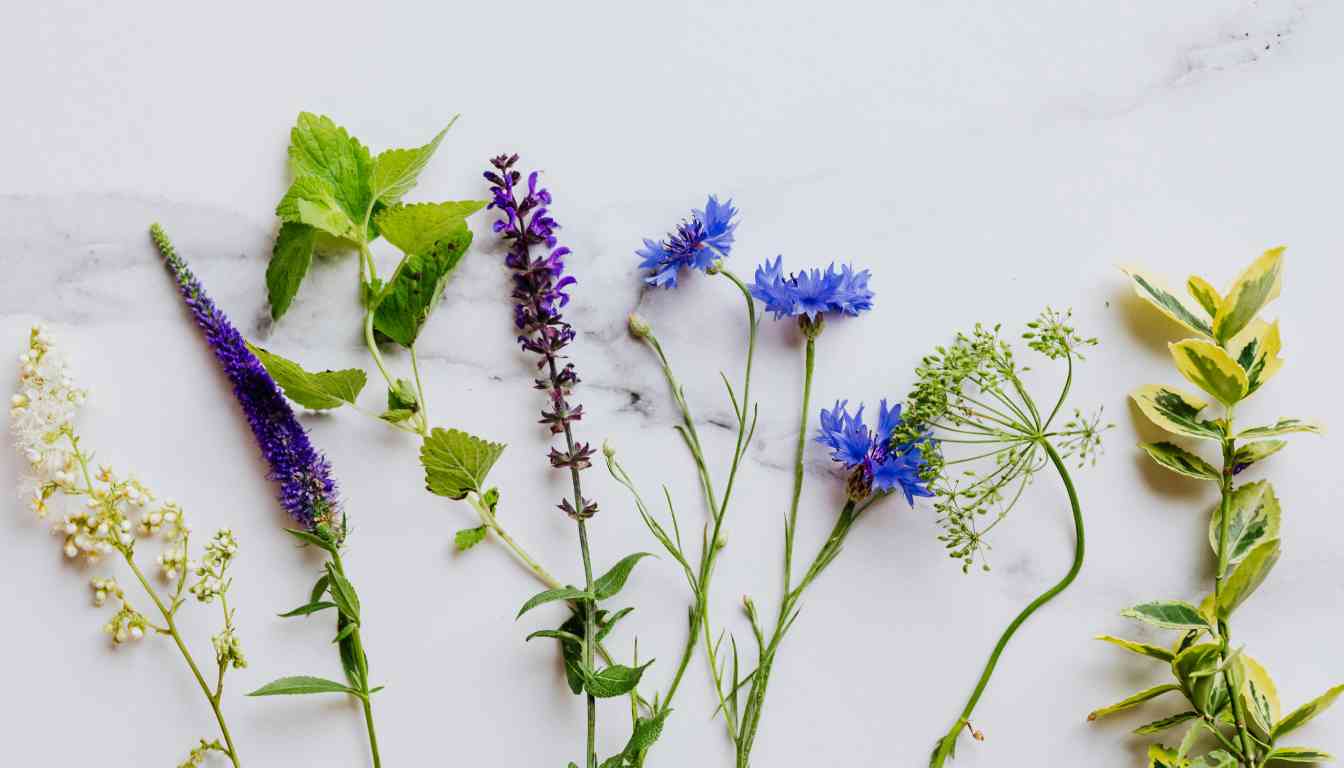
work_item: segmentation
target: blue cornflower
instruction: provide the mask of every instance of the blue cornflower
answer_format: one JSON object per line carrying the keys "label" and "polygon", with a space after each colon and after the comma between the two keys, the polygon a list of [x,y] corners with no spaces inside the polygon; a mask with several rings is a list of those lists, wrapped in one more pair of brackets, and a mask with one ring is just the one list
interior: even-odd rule
{"label": "blue cornflower", "polygon": [[852,499],[862,500],[875,490],[880,492],[901,491],[911,505],[915,496],[932,496],[921,476],[924,465],[921,450],[913,444],[892,444],[893,436],[902,424],[900,403],[890,408],[884,398],[880,404],[878,420],[875,429],[869,429],[864,420],[864,408],[861,404],[854,414],[849,413],[846,401],[837,401],[832,410],[822,409],[820,416],[821,429],[816,440],[831,449],[832,458],[850,471],[850,490]]}
{"label": "blue cornflower", "polygon": [[855,316],[872,308],[874,293],[868,288],[869,270],[856,271],[848,264],[837,269],[834,262],[823,271],[815,268],[785,276],[782,269],[782,255],[772,262],[767,261],[756,270],[754,283],[750,289],[753,296],[765,304],[765,308],[779,319],[803,315],[814,322],[821,314],[830,313]]}
{"label": "blue cornflower", "polygon": [[709,195],[704,209],[694,209],[690,218],[680,223],[675,231],[662,242],[644,239],[644,246],[635,252],[642,260],[639,268],[652,272],[644,280],[652,285],[675,289],[678,274],[683,267],[706,271],[719,259],[728,257],[733,243],[737,210],[730,200],[721,204],[715,195]]}

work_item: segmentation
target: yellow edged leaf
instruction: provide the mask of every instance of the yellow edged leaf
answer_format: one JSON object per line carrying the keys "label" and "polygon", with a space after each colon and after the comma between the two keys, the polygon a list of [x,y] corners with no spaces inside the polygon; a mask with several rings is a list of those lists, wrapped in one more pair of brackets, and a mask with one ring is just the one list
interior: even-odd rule
{"label": "yellow edged leaf", "polygon": [[1281,342],[1278,321],[1269,323],[1257,318],[1249,324],[1228,343],[1228,348],[1235,357],[1238,363],[1247,373],[1249,385],[1248,394],[1254,392],[1274,375],[1283,366],[1283,361],[1279,356]]}
{"label": "yellow edged leaf", "polygon": [[1215,316],[1223,299],[1217,290],[1204,278],[1197,276],[1191,276],[1187,281],[1187,290],[1205,310],[1211,316]]}
{"label": "yellow edged leaf", "polygon": [[1282,279],[1282,255],[1285,249],[1281,246],[1267,251],[1242,272],[1231,287],[1213,319],[1213,336],[1221,342],[1226,342],[1246,327],[1260,310],[1280,294]]}
{"label": "yellow edged leaf", "polygon": [[1200,414],[1207,405],[1202,399],[1173,388],[1160,385],[1145,385],[1131,394],[1131,398],[1147,418],[1156,425],[1172,433],[1210,440],[1221,440],[1224,436],[1221,427],[1215,422],[1201,419]]}
{"label": "yellow edged leaf", "polygon": [[1165,315],[1188,329],[1207,336],[1212,336],[1212,326],[1209,314],[1200,306],[1193,306],[1182,297],[1168,288],[1161,279],[1136,267],[1122,267],[1121,269],[1130,279],[1138,296],[1154,305]]}
{"label": "yellow edged leaf", "polygon": [[1187,380],[1204,390],[1225,405],[1233,405],[1245,397],[1249,390],[1249,380],[1247,374],[1225,350],[1212,342],[1198,339],[1187,339],[1169,345],[1177,368]]}

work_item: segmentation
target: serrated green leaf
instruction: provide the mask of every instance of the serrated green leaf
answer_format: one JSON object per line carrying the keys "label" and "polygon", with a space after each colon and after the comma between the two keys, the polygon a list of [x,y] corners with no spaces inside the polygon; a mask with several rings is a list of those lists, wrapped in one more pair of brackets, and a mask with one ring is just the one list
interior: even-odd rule
{"label": "serrated green leaf", "polygon": [[449,430],[435,428],[423,441],[421,452],[421,463],[425,470],[427,489],[433,493],[455,499],[462,499],[470,492],[481,492],[489,471],[505,450],[505,445],[484,440],[455,429]]}
{"label": "serrated green leaf", "polygon": [[1200,717],[1199,712],[1189,711],[1159,719],[1136,729],[1132,733],[1143,735],[1158,733],[1176,726],[1180,724]]}
{"label": "serrated green leaf", "polygon": [[1099,635],[1096,639],[1116,645],[1129,651],[1165,662],[1171,662],[1176,655],[1166,648],[1107,635]]}
{"label": "serrated green leaf", "polygon": [[386,150],[378,154],[373,163],[371,175],[371,185],[373,198],[390,205],[398,202],[416,183],[419,176],[435,152],[446,133],[457,120],[457,116],[427,144],[417,148],[395,149]]}
{"label": "serrated green leaf", "polygon": [[1185,299],[1166,287],[1160,279],[1142,270],[1132,267],[1125,267],[1121,269],[1130,278],[1137,295],[1157,307],[1163,314],[1187,328],[1205,335],[1212,335],[1211,320],[1201,307],[1191,305]]}
{"label": "serrated green leaf", "polygon": [[387,406],[389,410],[405,410],[415,412],[419,410],[419,401],[414,384],[404,378],[397,378],[393,386],[389,387],[387,395]]}
{"label": "serrated green leaf", "polygon": [[322,693],[336,693],[357,694],[358,692],[343,684],[322,678],[309,676],[291,676],[277,679],[245,695],[254,697],[280,695],[304,695]]}
{"label": "serrated green leaf", "polygon": [[1199,414],[1208,405],[1205,401],[1176,389],[1159,385],[1145,385],[1131,394],[1131,398],[1149,420],[1158,426],[1172,433],[1203,439],[1221,441],[1224,436],[1223,431],[1216,422],[1200,419]]}
{"label": "serrated green leaf", "polygon": [[358,369],[328,370],[317,372],[306,371],[297,363],[249,343],[247,348],[254,354],[290,400],[303,407],[315,410],[323,410],[355,403],[367,380],[365,372]]}
{"label": "serrated green leaf", "polygon": [[1288,444],[1283,440],[1272,439],[1257,441],[1245,444],[1236,450],[1233,457],[1233,468],[1234,474],[1243,471],[1252,465],[1265,459],[1284,448]]}
{"label": "serrated green leaf", "polygon": [[638,561],[651,555],[650,553],[642,552],[627,556],[614,565],[609,571],[594,580],[593,587],[596,599],[600,601],[608,599],[618,593],[624,586],[631,572]]}
{"label": "serrated green leaf", "polygon": [[487,529],[485,525],[459,530],[454,537],[454,541],[456,548],[460,551],[465,551],[470,549],[483,541],[487,535]]}
{"label": "serrated green leaf", "polygon": [[1226,351],[1213,342],[1199,339],[1188,339],[1168,345],[1177,369],[1188,380],[1225,405],[1233,405],[1245,398],[1249,391],[1249,381],[1246,373]]}
{"label": "serrated green leaf", "polygon": [[472,242],[473,235],[463,224],[428,246],[426,252],[409,254],[402,262],[382,293],[375,314],[374,328],[380,335],[408,348],[412,346],[426,321],[438,302],[449,279]]}
{"label": "serrated green leaf", "polygon": [[330,187],[323,181],[314,177],[301,177],[293,182],[289,190],[277,206],[276,213],[285,223],[300,223],[323,231],[342,239],[358,241],[358,230],[349,213],[342,209]]}
{"label": "serrated green leaf", "polygon": [[485,201],[468,200],[437,203],[402,204],[390,206],[379,213],[375,220],[381,234],[390,243],[407,255],[424,255],[438,241],[451,237],[459,237],[462,230],[466,229],[465,219],[485,206]]}
{"label": "serrated green leaf", "polygon": [[586,680],[586,690],[596,698],[610,698],[627,694],[637,686],[645,670],[653,661],[653,659],[638,667],[631,667],[615,664],[606,667],[588,676]]}
{"label": "serrated green leaf", "polygon": [[1287,762],[1309,763],[1332,762],[1335,758],[1331,754],[1320,750],[1304,747],[1275,747],[1267,756],[1267,760],[1275,760]]}
{"label": "serrated green leaf", "polygon": [[628,758],[634,758],[651,747],[661,735],[667,718],[673,710],[664,708],[651,718],[639,718],[636,723],[631,736],[622,753]]}
{"label": "serrated green leaf", "polygon": [[1209,630],[1209,625],[1196,607],[1182,601],[1156,601],[1137,605],[1121,612],[1122,616],[1135,619],[1161,628],[1179,630]]}
{"label": "serrated green leaf", "polygon": [[1263,540],[1251,549],[1242,561],[1236,565],[1226,578],[1217,600],[1218,616],[1224,620],[1257,589],[1277,562],[1281,553],[1281,544],[1278,538]]}
{"label": "serrated green leaf", "polygon": [[272,318],[278,320],[288,309],[311,263],[317,232],[309,225],[293,222],[284,222],[277,236],[266,272],[266,281]]}
{"label": "serrated green leaf", "polygon": [[1320,433],[1322,429],[1319,424],[1295,418],[1283,418],[1271,425],[1260,426],[1244,430],[1236,435],[1236,439],[1241,440],[1271,437],[1294,433]]}
{"label": "serrated green leaf", "polygon": [[1226,342],[1246,327],[1260,310],[1279,295],[1282,282],[1282,255],[1285,249],[1278,247],[1267,251],[1242,272],[1220,304],[1219,310],[1212,322],[1213,335],[1221,342]]}
{"label": "serrated green leaf", "polygon": [[307,615],[324,610],[337,607],[335,603],[323,601],[315,601],[304,605],[285,613],[279,614],[279,617],[286,618]]}
{"label": "serrated green leaf", "polygon": [[1221,476],[1217,470],[1202,458],[1171,442],[1162,441],[1154,443],[1144,443],[1139,446],[1158,464],[1176,473],[1198,479],[1219,480]]}
{"label": "serrated green leaf", "polygon": [[1274,726],[1271,735],[1272,740],[1276,741],[1283,736],[1301,727],[1332,705],[1337,698],[1344,692],[1344,685],[1339,685],[1331,688],[1322,695],[1292,711]]}
{"label": "serrated green leaf", "polygon": [[[1235,489],[1229,502],[1230,516],[1228,526],[1228,565],[1232,566],[1242,561],[1253,547],[1265,540],[1277,538],[1280,530],[1281,508],[1272,487],[1266,480],[1241,485]],[[1220,505],[1214,508],[1209,524],[1209,542],[1214,553],[1218,553],[1218,539],[1221,529],[1222,509]]]}
{"label": "serrated green leaf", "polygon": [[352,222],[362,221],[372,205],[372,196],[369,183],[373,164],[369,151],[356,139],[327,117],[302,112],[291,132],[289,155],[291,170],[296,177],[312,176],[320,179],[328,185],[340,208]]}
{"label": "serrated green leaf", "polygon": [[591,595],[584,590],[574,587],[558,587],[560,588],[549,589],[535,595],[526,602],[519,611],[516,618],[520,617],[534,608],[551,602],[590,599]]}
{"label": "serrated green leaf", "polygon": [[414,411],[403,409],[389,409],[380,414],[379,418],[390,423],[400,423],[409,419],[414,415]]}
{"label": "serrated green leaf", "polygon": [[[328,552],[335,553],[336,549],[335,544],[319,535],[304,530],[292,529],[281,529],[293,537],[306,544],[318,547]],[[320,579],[318,583],[323,583]]]}
{"label": "serrated green leaf", "polygon": [[1172,684],[1163,684],[1139,692],[1118,702],[1095,710],[1088,715],[1087,720],[1093,721],[1121,711],[1127,710],[1147,701],[1158,697],[1169,692],[1181,690],[1179,685]]}
{"label": "serrated green leaf", "polygon": [[327,567],[330,587],[329,591],[341,614],[356,625],[360,620],[360,602],[354,587],[332,564],[328,562]]}

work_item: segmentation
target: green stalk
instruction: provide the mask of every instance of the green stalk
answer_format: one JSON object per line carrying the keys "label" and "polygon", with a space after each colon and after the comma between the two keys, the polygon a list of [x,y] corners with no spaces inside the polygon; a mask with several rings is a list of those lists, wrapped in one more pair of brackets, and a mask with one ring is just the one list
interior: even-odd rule
{"label": "green stalk", "polygon": [[[372,710],[367,659],[362,643],[360,628],[357,622],[356,627],[343,642],[349,642],[352,656],[358,666],[360,691],[359,696],[361,702],[369,740],[372,760],[374,768],[381,768],[381,761]],[[334,547],[331,551],[333,567],[344,579],[345,573],[339,553]]]}
{"label": "green stalk", "polygon": [[1031,615],[1070,586],[1077,576],[1082,566],[1085,553],[1085,540],[1084,527],[1080,504],[1070,475],[1062,459],[1049,441],[1042,438],[1037,441],[1045,451],[1061,478],[1069,499],[1076,536],[1073,562],[1068,572],[1062,580],[1028,604],[1013,620],[1000,637],[990,656],[971,696],[957,720],[936,746],[930,761],[931,768],[941,768],[954,753],[957,739],[963,729],[969,729],[977,740],[982,739],[983,735],[971,728],[969,718],[987,686],[1001,655],[1014,634]]}
{"label": "green stalk", "polygon": [[[1234,490],[1232,476],[1235,450],[1235,440],[1227,436],[1222,442],[1223,464],[1220,485],[1220,522],[1218,540],[1218,558],[1214,589],[1214,604],[1216,610],[1227,569],[1229,556],[1228,544],[1232,497]],[[1230,671],[1225,666],[1223,672],[1224,680],[1228,690],[1234,722],[1241,746],[1241,757],[1245,768],[1256,768],[1252,743],[1241,704],[1239,692],[1234,685]],[[1230,629],[1225,619],[1219,618],[1217,622],[1220,663],[1226,665],[1230,643]],[[1226,414],[1227,434],[1232,435],[1233,408],[1229,406]]]}

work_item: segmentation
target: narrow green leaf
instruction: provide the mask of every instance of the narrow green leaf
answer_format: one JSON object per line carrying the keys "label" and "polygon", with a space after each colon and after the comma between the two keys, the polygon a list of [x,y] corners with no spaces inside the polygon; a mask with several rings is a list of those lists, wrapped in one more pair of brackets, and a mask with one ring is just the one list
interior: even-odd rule
{"label": "narrow green leaf", "polygon": [[435,428],[423,441],[421,452],[421,463],[425,470],[427,489],[433,493],[455,499],[463,499],[470,492],[481,492],[490,469],[503,453],[505,445],[484,440],[455,429],[449,430]]}
{"label": "narrow green leaf", "polygon": [[1275,424],[1246,429],[1236,435],[1236,439],[1241,440],[1256,439],[1277,436],[1294,433],[1314,433],[1318,434],[1323,431],[1319,424],[1293,418],[1279,419]]}
{"label": "narrow green leaf", "polygon": [[248,347],[284,392],[286,396],[300,406],[314,410],[323,410],[355,403],[367,380],[365,372],[358,369],[328,370],[313,373],[305,370],[297,363],[275,354],[261,347],[249,343]]}
{"label": "narrow green leaf", "polygon": [[586,690],[597,698],[610,698],[627,694],[637,686],[644,671],[653,661],[653,659],[638,667],[629,667],[617,664],[611,665],[588,676]]}
{"label": "narrow green leaf", "polygon": [[332,642],[333,644],[341,642],[352,635],[358,628],[358,625],[354,623],[348,623],[343,626],[339,627],[338,631]]}
{"label": "narrow green leaf", "polygon": [[1107,635],[1101,635],[1095,638],[1113,644],[1135,653],[1169,663],[1175,658],[1175,654],[1166,648]]}
{"label": "narrow green leaf", "polygon": [[457,120],[455,116],[428,144],[415,148],[385,150],[377,155],[373,162],[371,177],[372,194],[375,199],[388,204],[397,203],[416,184],[418,177],[434,154],[446,133]]}
{"label": "narrow green leaf", "polygon": [[486,538],[488,528],[484,525],[460,530],[454,535],[454,541],[456,548],[460,551],[466,551],[480,543]]}
{"label": "narrow green leaf", "polygon": [[1279,538],[1265,540],[1254,546],[1241,562],[1235,566],[1226,579],[1218,597],[1217,608],[1219,617],[1225,619],[1257,589],[1277,562],[1281,553],[1281,544]]}
{"label": "narrow green leaf", "polygon": [[1268,754],[1267,759],[1271,761],[1276,760],[1287,762],[1306,763],[1312,763],[1329,762],[1335,759],[1331,754],[1317,749],[1302,747],[1276,747]]}
{"label": "narrow green leaf", "polygon": [[1180,686],[1173,684],[1164,684],[1141,691],[1113,704],[1095,710],[1088,715],[1087,720],[1093,721],[1112,714],[1132,708],[1142,703],[1158,697],[1166,693],[1180,690]]}
{"label": "narrow green leaf", "polygon": [[1199,713],[1194,711],[1188,711],[1157,720],[1134,730],[1133,733],[1143,735],[1158,733],[1180,724],[1200,717]]}
{"label": "narrow green leaf", "polygon": [[294,222],[284,222],[280,229],[273,247],[272,255],[266,271],[266,281],[271,315],[274,320],[280,319],[288,309],[310,267],[316,239],[316,230],[305,224]]}
{"label": "narrow green leaf", "polygon": [[1262,440],[1245,444],[1236,450],[1233,457],[1233,473],[1239,473],[1252,465],[1265,459],[1281,450],[1287,445],[1285,440]]}
{"label": "narrow green leaf", "polygon": [[1137,295],[1157,307],[1163,314],[1191,330],[1207,335],[1212,335],[1211,321],[1201,307],[1192,306],[1182,297],[1167,288],[1158,277],[1134,267],[1125,267],[1121,269],[1130,277]]}
{"label": "narrow green leaf", "polygon": [[328,563],[327,567],[330,585],[330,593],[340,612],[353,623],[358,624],[360,620],[360,602],[353,586],[332,564]]}
{"label": "narrow green leaf", "polygon": [[624,586],[631,572],[639,560],[652,555],[646,552],[642,552],[627,556],[614,565],[610,570],[595,580],[593,586],[596,600],[606,600],[618,593]]}
{"label": "narrow green leaf", "polygon": [[324,572],[315,583],[311,590],[309,603],[315,603],[320,602],[321,598],[326,594],[329,582],[329,576]]}
{"label": "narrow green leaf", "polygon": [[1344,684],[1333,687],[1317,698],[1305,704],[1291,712],[1275,725],[1271,734],[1271,740],[1276,741],[1283,736],[1301,727],[1331,706],[1344,690]]}
{"label": "narrow green leaf", "polygon": [[397,204],[382,210],[375,220],[381,234],[390,243],[408,255],[425,255],[435,243],[451,236],[458,237],[466,228],[465,219],[487,205],[485,201],[468,200],[433,203]]}
{"label": "narrow green leaf", "polygon": [[334,544],[326,539],[313,533],[297,529],[291,529],[285,528],[284,531],[293,537],[306,544],[317,547],[331,553],[335,553],[336,549]]}
{"label": "narrow green leaf", "polygon": [[628,741],[623,753],[627,757],[633,758],[649,749],[657,740],[661,736],[667,717],[673,710],[664,708],[651,718],[639,718]]}
{"label": "narrow green leaf", "polygon": [[524,614],[536,607],[548,603],[563,600],[575,600],[590,599],[591,595],[586,591],[573,587],[561,587],[544,591],[530,598],[522,607],[515,618],[519,618]]}
{"label": "narrow green leaf", "polygon": [[359,694],[356,690],[337,682],[321,678],[309,676],[292,676],[277,679],[246,695],[249,696],[302,695],[322,693],[334,693]]}
{"label": "narrow green leaf", "polygon": [[279,614],[279,617],[285,618],[308,615],[325,609],[337,607],[335,603],[323,601],[316,601],[304,605],[285,613]]}
{"label": "narrow green leaf", "polygon": [[1218,481],[1220,477],[1219,472],[1202,458],[1173,443],[1164,441],[1155,443],[1144,443],[1139,446],[1157,463],[1176,473],[1195,478]]}
{"label": "narrow green leaf", "polygon": [[1182,601],[1156,601],[1137,605],[1121,612],[1122,616],[1139,620],[1161,628],[1179,630],[1208,630],[1209,626],[1196,607]]}
{"label": "narrow green leaf", "polygon": [[561,630],[548,630],[544,629],[535,631],[527,636],[524,640],[529,641],[535,638],[549,638],[572,642],[582,643],[583,639],[577,635]]}

